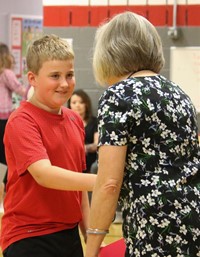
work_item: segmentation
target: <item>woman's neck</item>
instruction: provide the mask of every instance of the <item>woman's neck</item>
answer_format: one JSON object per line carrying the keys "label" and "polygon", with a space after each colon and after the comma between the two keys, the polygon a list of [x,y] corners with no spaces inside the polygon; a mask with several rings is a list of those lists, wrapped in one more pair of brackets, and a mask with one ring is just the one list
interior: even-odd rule
{"label": "woman's neck", "polygon": [[132,74],[130,77],[141,77],[150,76],[154,76],[158,74],[150,70],[140,70],[142,71],[138,71]]}
{"label": "woman's neck", "polygon": [[113,77],[109,78],[107,82],[109,86],[111,86],[117,83],[118,82],[119,82],[128,78],[134,77],[138,77],[153,76],[157,75],[158,74],[150,70],[142,70],[140,71],[136,71],[138,72],[131,73],[127,76],[128,75],[124,75],[119,77]]}

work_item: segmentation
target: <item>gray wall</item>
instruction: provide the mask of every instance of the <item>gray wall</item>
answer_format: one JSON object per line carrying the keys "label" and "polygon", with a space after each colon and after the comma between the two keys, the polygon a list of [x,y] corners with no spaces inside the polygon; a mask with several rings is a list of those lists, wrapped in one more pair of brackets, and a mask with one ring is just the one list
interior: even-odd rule
{"label": "gray wall", "polygon": [[[97,112],[97,105],[99,97],[102,93],[105,90],[99,86],[95,82],[94,77],[92,71],[91,58],[92,60],[92,47],[96,28],[92,27],[82,27],[78,28],[74,27],[58,28],[45,27],[44,32],[48,34],[53,33],[61,37],[68,38],[73,38],[73,45],[75,53],[75,60],[76,82],[76,88],[83,88],[90,96],[92,100],[94,114],[98,113]],[[181,47],[186,46],[200,46],[200,27],[180,27],[179,32],[180,37],[176,40],[169,38],[168,33],[168,27],[156,27],[162,39],[165,58],[166,61],[165,66],[162,71],[162,74],[168,78],[169,78],[170,64],[170,47],[173,46]]]}
{"label": "gray wall", "polygon": [[0,33],[0,41],[9,44],[9,16],[13,14],[16,15],[33,15],[42,16],[43,14],[43,4],[42,0],[35,0],[37,1],[31,0],[0,0],[0,22],[1,26]]}

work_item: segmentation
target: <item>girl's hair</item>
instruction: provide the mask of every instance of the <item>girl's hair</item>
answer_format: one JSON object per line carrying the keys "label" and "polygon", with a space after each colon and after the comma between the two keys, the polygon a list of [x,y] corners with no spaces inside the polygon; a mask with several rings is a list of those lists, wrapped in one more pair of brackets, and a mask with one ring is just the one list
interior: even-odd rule
{"label": "girl's hair", "polygon": [[12,58],[11,54],[7,45],[3,43],[0,43],[0,73],[5,69],[11,69],[12,65]]}
{"label": "girl's hair", "polygon": [[132,72],[136,72],[142,70],[150,70],[157,73],[161,70],[164,64],[164,58],[161,40],[154,26],[145,18],[132,12],[125,12],[115,16],[109,21],[98,28],[96,33],[94,46],[93,65],[94,74],[96,79],[101,85],[105,85],[109,78],[114,76],[118,77],[130,74]]}
{"label": "girl's hair", "polygon": [[70,60],[74,59],[74,53],[72,49],[67,41],[57,36],[53,35],[46,35],[41,38],[33,42],[28,48],[26,59],[27,65],[28,70],[33,72],[37,75],[39,71],[45,61],[54,60]]}
{"label": "girl's hair", "polygon": [[[86,109],[85,107],[85,115],[84,120],[87,121],[92,117],[92,107],[91,100],[89,96],[84,90],[80,89],[73,91],[72,97],[74,95],[75,95],[79,96],[82,100],[85,105]],[[68,102],[68,107],[71,108],[71,97]]]}

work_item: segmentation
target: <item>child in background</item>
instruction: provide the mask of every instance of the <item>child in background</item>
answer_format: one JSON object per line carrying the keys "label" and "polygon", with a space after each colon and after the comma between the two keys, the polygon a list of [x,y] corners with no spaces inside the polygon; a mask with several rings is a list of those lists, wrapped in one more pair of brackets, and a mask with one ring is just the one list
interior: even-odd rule
{"label": "child in background", "polygon": [[78,114],[63,106],[71,96],[75,86],[74,67],[74,53],[68,44],[60,38],[53,35],[49,35],[37,40],[29,47],[27,55],[27,64],[28,70],[27,77],[30,84],[35,89],[32,97],[27,101],[22,102],[19,108],[13,112],[9,119],[6,127],[4,139],[8,169],[7,193],[4,202],[4,215],[2,219],[1,244],[4,257],[56,257],[82,257],[83,253],[78,228],[79,224],[83,235],[86,241],[86,230],[88,226],[88,217],[89,207],[87,191],[92,191],[96,176],[91,174],[81,174],[86,167],[85,160],[84,135],[85,137],[83,122]]}
{"label": "child in background", "polygon": [[[0,43],[0,163],[7,165],[5,155],[5,151],[3,142],[3,138],[7,121],[14,108],[13,109],[12,96],[13,92],[23,97],[27,96],[26,95],[26,87],[19,82],[13,70],[15,62],[14,58],[11,54],[9,49],[7,45],[3,43]],[[0,186],[0,202],[3,200],[6,182],[7,182],[7,171],[4,178],[4,179],[1,185]]]}

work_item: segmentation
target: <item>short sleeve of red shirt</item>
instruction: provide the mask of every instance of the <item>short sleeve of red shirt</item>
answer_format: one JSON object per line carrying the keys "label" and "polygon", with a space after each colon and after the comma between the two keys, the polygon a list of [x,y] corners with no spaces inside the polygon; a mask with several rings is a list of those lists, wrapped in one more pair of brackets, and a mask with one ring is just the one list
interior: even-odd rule
{"label": "short sleeve of red shirt", "polygon": [[6,145],[6,149],[7,161],[15,162],[17,172],[20,176],[26,170],[28,166],[37,161],[43,159],[48,159],[48,155],[42,143],[42,139],[37,125],[34,121],[30,116],[25,114],[21,114],[20,116],[15,116],[11,118],[6,128],[6,132],[4,141]]}
{"label": "short sleeve of red shirt", "polygon": [[80,172],[85,169],[85,161],[84,140],[85,134],[82,121],[79,116],[67,108],[63,108],[63,115],[58,115],[52,114],[38,108],[27,102],[23,102],[19,108],[19,109],[14,112],[9,119],[6,128],[4,140],[6,152],[7,162],[13,164],[20,176],[26,170],[28,166],[37,161],[43,159],[49,159],[53,165]]}

